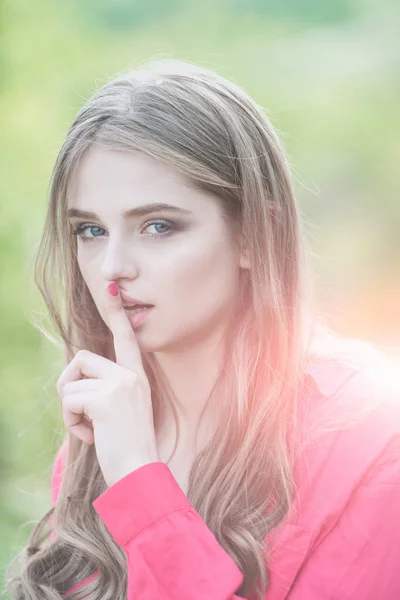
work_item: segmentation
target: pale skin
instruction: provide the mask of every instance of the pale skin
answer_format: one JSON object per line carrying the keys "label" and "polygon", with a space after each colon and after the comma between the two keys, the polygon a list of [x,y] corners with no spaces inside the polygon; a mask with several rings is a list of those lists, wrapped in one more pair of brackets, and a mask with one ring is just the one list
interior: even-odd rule
{"label": "pale skin", "polygon": [[[101,467],[109,485],[136,468],[150,462],[168,459],[176,440],[172,420],[167,414],[160,431],[155,431],[151,415],[151,394],[141,359],[141,352],[153,352],[165,374],[174,393],[180,426],[180,442],[174,459],[168,464],[182,488],[186,489],[187,475],[196,451],[193,440],[200,413],[217,376],[221,358],[221,341],[228,326],[230,316],[239,295],[239,273],[241,268],[250,268],[246,254],[233,248],[228,227],[221,215],[216,199],[190,187],[173,169],[142,154],[117,152],[93,147],[83,158],[67,207],[95,213],[96,217],[71,216],[70,221],[74,229],[84,226],[78,237],[78,263],[84,280],[104,321],[113,333],[117,364],[87,351],[79,353],[64,370],[58,385],[59,396],[78,402],[73,411],[67,407],[64,418],[67,428],[76,435],[88,435],[77,428],[85,413],[96,416],[90,420],[97,455],[104,457]],[[115,281],[121,291],[155,307],[143,323],[134,330],[118,297],[114,298],[107,291],[108,284]],[[123,218],[122,213],[133,208],[161,202],[185,210],[186,214],[178,214],[170,209]],[[204,428],[204,442],[207,437],[207,422]]]}
{"label": "pale skin", "polygon": [[62,373],[57,383],[57,389],[61,398],[64,423],[69,432],[88,444],[95,444],[98,461],[107,485],[111,486],[132,471],[146,464],[159,461],[153,423],[150,386],[143,368],[140,351],[131,325],[125,313],[120,295],[115,297],[108,294],[104,302],[113,336],[116,358],[116,363],[89,351],[82,350],[78,352]]}

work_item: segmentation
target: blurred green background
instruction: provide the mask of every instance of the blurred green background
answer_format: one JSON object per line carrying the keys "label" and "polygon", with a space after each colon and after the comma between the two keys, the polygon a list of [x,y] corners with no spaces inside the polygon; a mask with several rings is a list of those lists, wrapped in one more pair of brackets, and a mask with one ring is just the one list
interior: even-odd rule
{"label": "blurred green background", "polygon": [[156,57],[183,58],[214,69],[237,83],[266,108],[287,149],[312,254],[321,311],[332,326],[344,334],[371,341],[397,360],[400,356],[400,180],[399,173],[400,139],[399,99],[400,85],[399,8],[397,2],[364,0],[204,0],[200,2],[177,0],[79,0],[30,3],[26,0],[0,3],[1,16],[0,35],[1,202],[0,239],[1,367],[0,456],[0,569],[3,582],[5,565],[25,543],[34,523],[50,506],[50,476],[53,457],[64,433],[55,382],[63,369],[63,353],[48,342],[27,320],[28,309],[40,310],[46,323],[44,306],[32,284],[29,262],[44,220],[51,169],[70,123],[82,103],[114,73]]}

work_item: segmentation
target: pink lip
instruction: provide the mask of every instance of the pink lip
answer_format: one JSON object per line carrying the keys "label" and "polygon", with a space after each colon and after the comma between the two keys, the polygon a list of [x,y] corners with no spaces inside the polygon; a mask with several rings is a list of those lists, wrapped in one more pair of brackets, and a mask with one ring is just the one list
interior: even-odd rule
{"label": "pink lip", "polygon": [[130,315],[128,315],[129,320],[134,328],[141,324],[143,321],[153,309],[155,307],[152,307]]}
{"label": "pink lip", "polygon": [[130,296],[124,291],[121,288],[120,290],[120,294],[122,299],[125,303],[134,304],[142,304],[151,305],[151,303],[145,302],[134,298]]}

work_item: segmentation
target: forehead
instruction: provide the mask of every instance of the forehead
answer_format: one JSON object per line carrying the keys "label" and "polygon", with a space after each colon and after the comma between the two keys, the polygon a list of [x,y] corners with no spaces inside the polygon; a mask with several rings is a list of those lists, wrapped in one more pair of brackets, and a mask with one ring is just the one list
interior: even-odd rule
{"label": "forehead", "polygon": [[123,152],[96,147],[92,147],[84,154],[78,167],[74,181],[68,192],[68,207],[72,207],[89,210],[95,210],[103,206],[116,207],[122,211],[144,204],[155,202],[162,202],[172,204],[196,212],[202,212],[216,209],[217,205],[215,197],[195,189],[186,179],[170,166],[142,153],[134,152]]}

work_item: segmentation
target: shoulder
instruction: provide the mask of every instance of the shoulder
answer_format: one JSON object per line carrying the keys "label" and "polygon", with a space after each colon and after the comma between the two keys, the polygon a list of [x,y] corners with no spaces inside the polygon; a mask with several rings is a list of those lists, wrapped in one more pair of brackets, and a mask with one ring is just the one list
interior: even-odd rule
{"label": "shoulder", "polygon": [[400,407],[399,395],[400,391],[400,363],[395,362],[370,343],[358,339],[333,338],[333,341],[328,341],[318,354],[309,362],[305,375],[310,385],[308,389],[313,397],[314,402],[309,403],[311,418],[321,418],[326,421],[330,419],[346,423],[362,421],[362,417],[374,414],[374,410],[386,412],[397,411]]}
{"label": "shoulder", "polygon": [[382,352],[362,341],[342,342],[341,351],[313,363],[308,367],[306,374],[310,383],[308,390],[309,396],[304,398],[306,405],[303,425],[307,429],[311,439],[320,437],[325,433],[331,433],[330,437],[325,437],[325,443],[344,443],[364,439],[373,442],[371,452],[400,434],[400,365],[391,360]]}
{"label": "shoulder", "polygon": [[343,351],[330,358],[314,363],[307,371],[307,376],[312,379],[308,397],[303,398],[307,405],[306,415],[303,423],[304,439],[303,445],[299,450],[295,473],[297,488],[297,508],[301,507],[302,519],[307,527],[322,526],[324,519],[340,515],[359,486],[373,485],[386,479],[391,482],[396,478],[399,485],[398,500],[400,500],[400,367],[379,351],[364,343],[345,344]]}
{"label": "shoulder", "polygon": [[297,447],[295,470],[295,495],[291,509],[282,525],[270,533],[272,574],[271,596],[280,597],[282,588],[289,591],[292,598],[323,599],[332,598],[368,600],[399,597],[400,575],[398,568],[400,553],[398,541],[400,534],[400,380],[399,365],[394,364],[383,355],[366,346],[352,344],[341,352],[313,363],[307,371],[305,391],[301,399],[307,410],[301,412],[300,427],[303,438],[302,445]]}

